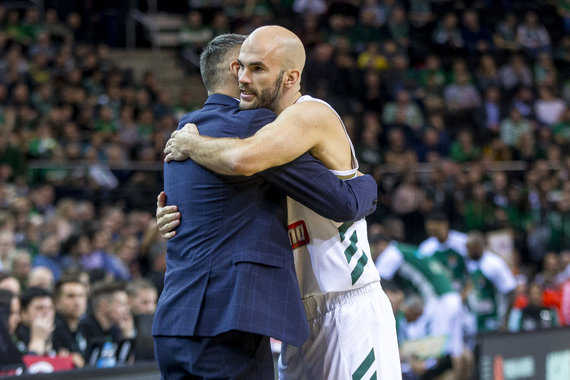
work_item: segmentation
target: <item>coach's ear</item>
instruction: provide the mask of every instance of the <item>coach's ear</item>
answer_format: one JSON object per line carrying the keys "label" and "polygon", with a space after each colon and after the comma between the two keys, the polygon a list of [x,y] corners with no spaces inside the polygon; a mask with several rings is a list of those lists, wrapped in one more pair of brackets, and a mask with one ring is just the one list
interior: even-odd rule
{"label": "coach's ear", "polygon": [[237,79],[239,75],[239,63],[236,61],[232,61],[230,65],[230,69],[235,77]]}

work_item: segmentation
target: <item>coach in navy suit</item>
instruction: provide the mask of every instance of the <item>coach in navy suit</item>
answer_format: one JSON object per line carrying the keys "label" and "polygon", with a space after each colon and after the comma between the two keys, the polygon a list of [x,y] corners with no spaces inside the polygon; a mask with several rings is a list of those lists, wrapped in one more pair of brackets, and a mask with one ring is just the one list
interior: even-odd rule
{"label": "coach in navy suit", "polygon": [[[221,176],[206,169],[189,160],[164,164],[164,181],[168,204],[176,204],[181,214],[181,223],[174,238],[170,239],[167,246],[167,266],[164,289],[159,300],[153,327],[156,355],[163,378],[170,379],[273,379],[273,368],[268,336],[274,337],[292,345],[301,345],[308,336],[308,328],[300,297],[286,225],[286,194],[328,218],[340,221],[356,220],[375,210],[376,182],[368,175],[349,181],[341,181],[307,153],[288,164],[251,177]],[[201,57],[201,71],[209,96],[202,109],[186,115],[180,120],[179,128],[190,122],[197,124],[202,136],[247,138],[276,117],[271,111],[264,109],[239,111],[237,81],[230,69],[230,62],[236,59],[245,36],[223,35],[211,41]]]}

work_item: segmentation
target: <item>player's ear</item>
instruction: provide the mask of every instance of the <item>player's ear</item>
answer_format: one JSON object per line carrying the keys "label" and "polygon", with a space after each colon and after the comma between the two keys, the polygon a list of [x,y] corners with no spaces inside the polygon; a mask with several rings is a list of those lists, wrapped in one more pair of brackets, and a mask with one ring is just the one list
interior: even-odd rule
{"label": "player's ear", "polygon": [[232,61],[230,64],[230,69],[235,77],[237,79],[239,75],[239,63],[236,61]]}
{"label": "player's ear", "polygon": [[301,77],[301,74],[299,70],[295,69],[288,69],[285,74],[284,85],[288,87],[292,87],[296,85],[300,81]]}

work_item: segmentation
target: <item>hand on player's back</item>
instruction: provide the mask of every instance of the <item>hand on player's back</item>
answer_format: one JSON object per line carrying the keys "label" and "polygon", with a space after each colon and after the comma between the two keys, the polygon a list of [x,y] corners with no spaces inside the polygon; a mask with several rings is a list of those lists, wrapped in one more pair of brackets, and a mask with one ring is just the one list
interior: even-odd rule
{"label": "hand on player's back", "polygon": [[165,158],[165,162],[176,161],[182,161],[188,159],[187,148],[188,150],[191,145],[192,138],[199,134],[196,124],[187,123],[179,130],[177,130],[172,133],[170,138],[167,142],[164,150]]}
{"label": "hand on player's back", "polygon": [[163,238],[168,239],[172,238],[176,235],[176,231],[174,229],[180,224],[180,220],[181,216],[178,210],[177,206],[166,206],[166,194],[162,191],[157,198],[157,207],[156,214],[157,224],[160,232]]}

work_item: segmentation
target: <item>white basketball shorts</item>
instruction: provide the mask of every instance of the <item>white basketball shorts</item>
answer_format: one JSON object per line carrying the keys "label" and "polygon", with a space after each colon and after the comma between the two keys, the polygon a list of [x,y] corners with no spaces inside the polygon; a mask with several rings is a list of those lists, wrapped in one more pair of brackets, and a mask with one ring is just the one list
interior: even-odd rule
{"label": "white basketball shorts", "polygon": [[310,335],[307,341],[299,347],[284,344],[278,364],[280,380],[326,380],[361,380],[401,380],[401,371],[394,315],[390,303],[379,282],[375,282],[358,289],[345,292],[329,293],[308,298],[304,302],[305,309],[310,329]]}

